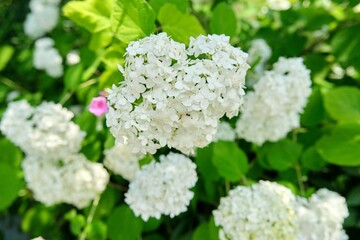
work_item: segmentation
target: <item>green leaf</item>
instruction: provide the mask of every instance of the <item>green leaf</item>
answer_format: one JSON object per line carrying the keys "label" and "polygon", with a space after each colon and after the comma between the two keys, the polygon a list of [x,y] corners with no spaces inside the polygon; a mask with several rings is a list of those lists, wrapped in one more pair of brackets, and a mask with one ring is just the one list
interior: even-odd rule
{"label": "green leaf", "polygon": [[167,3],[170,3],[176,5],[176,6],[181,12],[186,13],[189,6],[189,0],[150,0],[149,2],[153,9],[156,15],[158,15],[160,8]]}
{"label": "green leaf", "polygon": [[64,5],[63,10],[63,14],[74,22],[78,25],[86,29],[92,33],[96,33],[111,27],[110,15],[111,11],[111,6],[112,0],[87,0],[85,1],[71,1]]}
{"label": "green leaf", "polygon": [[6,163],[2,162],[0,162],[0,211],[9,207],[12,203],[17,197],[18,193],[22,186],[21,182],[17,176],[17,170]]}
{"label": "green leaf", "polygon": [[237,23],[236,17],[232,9],[229,5],[224,2],[220,2],[222,3],[217,4],[212,13],[212,17],[210,23],[210,29],[212,33],[219,34],[224,34],[228,36],[234,36],[236,33],[237,27],[236,23]]}
{"label": "green leaf", "polygon": [[212,161],[212,157],[213,145],[211,144],[204,148],[198,148],[196,151],[196,159],[195,157],[196,164],[201,174],[204,178],[205,179],[210,181],[214,181],[219,180],[220,176],[217,170]]}
{"label": "green leaf", "polygon": [[123,65],[124,59],[124,55],[126,47],[125,45],[119,42],[119,43],[114,44],[114,43],[106,49],[104,54],[101,59],[107,66],[105,67],[108,69],[110,68],[115,70],[118,71],[119,71],[117,66],[118,64]]}
{"label": "green leaf", "polygon": [[305,150],[301,157],[301,162],[302,166],[310,170],[317,171],[318,171],[323,168],[326,164],[326,163],[317,151],[315,147],[313,146]]}
{"label": "green leaf", "polygon": [[95,216],[95,218],[100,218],[106,216],[108,216],[112,211],[116,203],[119,198],[118,192],[117,191],[113,189],[108,187],[102,194],[98,205],[96,209]]}
{"label": "green leaf", "polygon": [[227,180],[232,181],[239,181],[243,175],[247,172],[249,167],[248,164],[248,160],[246,154],[239,148],[235,142],[224,142],[220,141],[213,144],[213,156],[212,160],[220,175]]}
{"label": "green leaf", "polygon": [[192,240],[218,240],[218,230],[216,226],[215,225],[214,220],[212,217],[209,222],[205,222],[198,226],[194,233],[192,237]]}
{"label": "green leaf", "polygon": [[315,88],[313,91],[311,96],[309,97],[307,106],[305,107],[304,112],[301,116],[301,121],[302,125],[311,127],[315,126],[321,122],[324,119],[325,115],[325,109],[324,109],[322,96],[319,88]]}
{"label": "green leaf", "polygon": [[174,4],[165,4],[159,11],[158,19],[161,24],[163,31],[169,35],[176,41],[181,42],[186,44],[190,42],[190,37],[196,37],[202,34],[205,35],[205,31],[198,20],[195,16],[189,14],[185,14],[178,10]]}
{"label": "green leaf", "polygon": [[80,214],[77,214],[76,210],[74,209],[72,209],[64,215],[64,219],[69,221],[70,223],[70,229],[71,233],[77,236],[78,235],[81,233],[82,229],[85,225],[86,220],[84,216]]}
{"label": "green leaf", "polygon": [[64,76],[65,88],[72,91],[76,90],[81,82],[82,82],[83,66],[81,63],[78,63],[78,64],[71,66],[67,69]]}
{"label": "green leaf", "polygon": [[262,151],[264,151],[264,154],[270,167],[278,171],[283,171],[290,168],[291,167],[295,164],[300,156],[302,150],[302,146],[300,144],[293,142],[288,139],[283,139],[283,140],[273,143],[265,143],[262,148]]}
{"label": "green leaf", "polygon": [[56,219],[54,215],[54,212],[52,208],[46,207],[43,205],[36,205],[36,206],[28,210],[22,220],[21,227],[22,231],[28,233],[29,233],[33,236],[43,236],[56,226],[54,226],[54,224]]}
{"label": "green leaf", "polygon": [[91,37],[89,44],[89,49],[95,52],[108,46],[111,42],[113,38],[113,33],[112,33],[110,28],[108,28],[103,30],[92,34]]}
{"label": "green leaf", "polygon": [[316,148],[325,161],[334,164],[342,166],[360,166],[360,124],[353,124],[349,123],[347,124],[342,124],[335,127],[334,128],[330,135],[323,136],[316,144]]}
{"label": "green leaf", "polygon": [[123,76],[119,70],[117,69],[109,68],[102,73],[99,80],[99,89],[102,89],[111,88],[113,84],[119,85],[117,84],[123,81]]}
{"label": "green leaf", "polygon": [[324,102],[325,108],[332,118],[339,121],[346,122],[356,122],[360,123],[360,89],[353,87],[339,87],[328,91],[324,97]]}
{"label": "green leaf", "polygon": [[360,186],[355,186],[357,187],[353,188],[347,196],[346,198],[348,206],[360,206]]}
{"label": "green leaf", "polygon": [[85,230],[87,234],[87,238],[85,239],[92,240],[103,240],[107,239],[107,225],[103,222],[100,220],[94,220],[92,223],[86,226]]}
{"label": "green leaf", "polygon": [[20,163],[23,157],[22,153],[18,147],[17,147],[7,139],[4,138],[0,140],[0,163],[7,163],[9,166],[14,167],[20,167]]}
{"label": "green leaf", "polygon": [[356,37],[360,31],[360,24],[358,23],[342,29],[339,31],[337,31],[331,42],[332,50],[334,55],[337,59],[337,61],[342,62],[346,64],[353,65],[357,68],[358,72],[360,69],[360,39]]}
{"label": "green leaf", "polygon": [[153,218],[149,218],[148,221],[143,223],[143,231],[146,232],[150,232],[154,231],[159,228],[162,223],[163,222],[161,218],[159,219]]}
{"label": "green leaf", "polygon": [[14,52],[14,48],[12,46],[8,45],[2,45],[0,48],[0,71],[1,71],[5,68],[7,64],[10,60]]}
{"label": "green leaf", "polygon": [[113,7],[113,10],[111,14],[111,28],[113,33],[115,33],[115,37],[124,43],[128,43],[132,41],[149,35],[154,32],[155,28],[155,15],[149,4],[144,0],[134,0],[130,1],[126,0],[115,0]]}
{"label": "green leaf", "polygon": [[112,212],[108,219],[108,237],[112,240],[136,240],[140,237],[142,229],[142,220],[139,218],[137,218],[129,207],[125,205],[121,205]]}

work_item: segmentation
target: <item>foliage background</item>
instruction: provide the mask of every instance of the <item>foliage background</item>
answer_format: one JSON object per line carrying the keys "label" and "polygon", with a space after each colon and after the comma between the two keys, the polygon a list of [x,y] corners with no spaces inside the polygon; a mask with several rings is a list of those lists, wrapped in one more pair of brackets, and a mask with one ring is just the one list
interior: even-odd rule
{"label": "foliage background", "polygon": [[[128,182],[113,174],[107,189],[102,195],[99,203],[81,210],[65,204],[47,207],[33,199],[30,191],[26,189],[21,168],[22,152],[5,138],[0,135],[0,239],[26,239],[40,235],[47,239],[139,239],[150,240],[173,239],[217,239],[217,232],[210,212],[217,207],[221,196],[225,196],[230,189],[239,184],[247,185],[262,179],[277,181],[289,187],[299,195],[308,196],[317,189],[324,187],[339,193],[347,198],[350,214],[344,225],[351,240],[360,235],[360,64],[360,8],[357,0],[312,0],[302,1],[292,0],[292,7],[284,11],[270,10],[265,1],[205,0],[192,2],[185,0],[131,0],[108,0],[62,1],[63,10],[57,28],[47,35],[54,39],[56,47],[64,58],[71,49],[79,50],[81,62],[75,65],[66,66],[63,78],[54,79],[33,68],[32,59],[34,44],[23,32],[23,23],[28,12],[28,1],[18,0],[1,0],[0,8],[0,116],[6,108],[8,94],[13,91],[20,92],[20,98],[27,99],[35,106],[44,100],[58,102],[77,112],[75,122],[88,134],[81,150],[91,161],[102,162],[103,150],[112,146],[113,140],[102,118],[98,119],[87,111],[87,107],[93,97],[98,96],[99,92],[122,80],[122,75],[117,69],[117,64],[122,63],[126,45],[131,41],[163,30],[178,41],[187,43],[190,36],[211,33],[231,35],[231,43],[247,51],[254,38],[264,38],[273,50],[269,68],[280,56],[291,57],[303,57],[306,65],[311,71],[313,91],[301,120],[302,127],[291,132],[286,139],[258,147],[242,140],[214,143],[203,149],[198,149],[194,160],[198,166],[199,180],[194,190],[195,196],[187,212],[173,219],[164,216],[159,220],[152,219],[146,223],[136,217],[123,201]],[[170,149],[162,149],[156,155],[167,153]],[[237,119],[225,120],[234,125]]]}

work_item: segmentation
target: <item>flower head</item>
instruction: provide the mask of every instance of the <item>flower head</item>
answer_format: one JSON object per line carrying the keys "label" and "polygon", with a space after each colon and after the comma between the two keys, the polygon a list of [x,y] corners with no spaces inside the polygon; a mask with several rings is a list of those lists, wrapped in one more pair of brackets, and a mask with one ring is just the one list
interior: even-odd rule
{"label": "flower head", "polygon": [[219,234],[220,240],[225,240],[229,239],[233,240],[237,239],[248,240],[277,239],[286,239],[288,240],[295,239],[295,197],[290,190],[278,184],[261,180],[260,182],[249,187],[239,186],[229,192],[229,196],[222,198],[218,209],[212,212],[215,218],[215,225],[222,227]]}
{"label": "flower head", "polygon": [[101,96],[93,98],[89,107],[89,111],[95,115],[98,116],[100,116],[106,113],[108,110],[109,109],[106,102],[106,98],[104,96]]}
{"label": "flower head", "polygon": [[191,153],[195,147],[203,147],[210,143],[216,132],[219,119],[225,115],[231,117],[237,115],[243,102],[245,74],[249,67],[246,61],[247,55],[238,48],[232,47],[229,42],[229,37],[222,35],[199,36],[198,38],[190,38],[190,46],[186,49],[185,45],[174,41],[164,33],[160,33],[130,43],[127,50],[124,68],[120,67],[125,79],[119,86],[114,86],[109,92],[108,100],[109,110],[106,116],[108,125],[117,142],[124,143],[125,138],[129,147],[133,152],[150,153],[155,153],[157,149],[166,146],[175,148],[186,154]]}
{"label": "flower head", "polygon": [[175,153],[171,153],[166,156],[160,156],[160,162],[151,162],[150,164],[146,165],[139,171],[137,173],[134,180],[129,184],[129,190],[125,195],[125,201],[134,212],[136,216],[141,216],[144,221],[147,221],[150,216],[159,219],[162,214],[172,217],[176,216],[185,211],[194,195],[190,190],[195,184],[197,180],[197,175],[195,170],[196,166],[191,160],[183,155]]}

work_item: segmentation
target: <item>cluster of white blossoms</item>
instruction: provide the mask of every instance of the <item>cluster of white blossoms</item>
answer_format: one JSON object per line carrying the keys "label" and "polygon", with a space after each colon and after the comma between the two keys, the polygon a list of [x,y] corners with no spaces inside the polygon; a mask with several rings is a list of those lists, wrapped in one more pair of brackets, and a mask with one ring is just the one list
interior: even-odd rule
{"label": "cluster of white blossoms", "polygon": [[213,138],[213,142],[220,141],[234,141],[236,138],[236,133],[235,131],[228,122],[220,122],[218,125],[217,131],[215,137]]}
{"label": "cluster of white blossoms", "polygon": [[33,59],[33,64],[36,69],[40,70],[44,70],[50,76],[56,78],[62,76],[63,74],[62,58],[57,49],[53,47],[54,45],[54,40],[50,38],[46,37],[44,38],[38,39],[35,43],[35,47]]}
{"label": "cluster of white blossoms", "polygon": [[27,156],[22,163],[25,178],[28,188],[32,190],[35,199],[47,205],[52,205],[64,202],[75,206],[80,209],[88,206],[93,199],[104,191],[109,180],[109,176],[102,164],[88,161],[84,155],[80,154],[74,154],[57,161],[49,161],[46,156],[39,157],[31,156]]}
{"label": "cluster of white blossoms", "polygon": [[38,107],[34,108],[25,100],[15,102],[11,102],[4,114],[1,121],[0,128],[4,135],[18,146],[28,155],[42,157],[40,156],[45,156],[50,160],[55,160],[63,158],[71,154],[76,153],[80,150],[85,133],[80,130],[79,126],[72,122],[73,113],[62,107],[61,105],[50,102],[43,102]]}
{"label": "cluster of white blossoms", "polygon": [[346,204],[345,199],[336,193],[322,188],[308,199],[297,197],[287,188],[276,183],[265,181],[262,181],[249,187],[240,186],[230,191],[228,196],[221,199],[219,207],[213,213],[216,225],[220,226],[219,237],[222,240],[235,240],[239,239],[246,240],[279,239],[296,240],[316,240],[320,239],[329,240],[346,240],[347,236],[342,227],[343,221],[348,215],[348,210]]}
{"label": "cluster of white blossoms", "polygon": [[104,165],[113,172],[122,176],[125,180],[132,181],[135,177],[136,173],[138,172],[140,168],[139,164],[139,160],[145,156],[140,153],[134,153],[129,149],[127,145],[123,144],[118,144],[111,148],[104,151],[105,158]]}
{"label": "cluster of white blossoms", "polygon": [[187,207],[194,195],[190,188],[194,187],[197,181],[196,165],[188,158],[183,155],[175,153],[170,153],[166,156],[160,156],[160,162],[152,162],[149,164],[142,167],[140,171],[138,171],[134,179],[129,186],[129,190],[125,195],[125,201],[134,212],[136,216],[140,215],[143,220],[146,221],[151,217],[159,219],[162,214],[174,217],[187,210]]}
{"label": "cluster of white blossoms", "polygon": [[128,147],[134,152],[153,153],[158,149],[166,145],[187,154],[193,151],[194,147],[203,147],[210,143],[216,133],[218,123],[220,118],[225,115],[230,118],[237,115],[243,102],[245,75],[249,67],[246,62],[247,54],[229,44],[229,37],[222,35],[208,35],[190,39],[190,46],[186,49],[185,45],[174,41],[164,33],[159,33],[130,43],[127,49],[124,69],[119,67],[124,76],[124,80],[119,86],[115,86],[109,91],[108,100],[109,111],[106,116],[107,124],[118,143],[124,143],[126,138]]}
{"label": "cluster of white blossoms", "polygon": [[220,240],[236,240],[240,239],[245,240],[276,239],[283,239],[290,240],[294,239],[295,233],[295,210],[294,212],[295,197],[290,190],[278,184],[265,181],[262,181],[249,187],[239,186],[229,192],[229,196],[221,199],[220,204],[217,210],[213,211],[214,218],[216,225],[221,227],[219,234]]}
{"label": "cluster of white blossoms", "polygon": [[280,58],[278,62],[274,64],[273,71],[266,71],[261,79],[254,86],[254,91],[246,94],[244,101],[243,110],[237,123],[236,130],[239,137],[251,142],[261,145],[266,141],[277,141],[283,138],[293,129],[299,127],[300,123],[300,114],[307,103],[307,99],[311,92],[311,85],[310,72],[303,63],[302,58]]}
{"label": "cluster of white blossoms", "polygon": [[15,102],[10,102],[8,108],[4,113],[0,125],[0,129],[5,136],[24,151],[26,156],[23,162],[23,168],[26,182],[29,188],[34,194],[35,199],[48,205],[64,202],[75,205],[79,208],[85,207],[98,195],[105,189],[109,179],[109,175],[101,164],[88,161],[83,155],[78,153],[81,148],[81,144],[86,134],[80,130],[79,126],[72,122],[73,113],[62,107],[61,105],[50,102],[43,102],[36,108],[29,105],[28,101],[22,100]]}
{"label": "cluster of white blossoms", "polygon": [[320,239],[331,240],[347,240],[348,238],[342,226],[345,218],[349,215],[345,198],[334,192],[324,189],[320,189],[309,198],[311,199],[300,199],[297,209],[298,235],[297,240],[316,240]]}
{"label": "cluster of white blossoms", "polygon": [[56,25],[58,21],[59,15],[59,6],[60,0],[31,0],[29,4],[30,12],[27,16],[24,25],[24,31],[27,36],[33,39],[35,39],[45,35],[46,33],[51,31]]}

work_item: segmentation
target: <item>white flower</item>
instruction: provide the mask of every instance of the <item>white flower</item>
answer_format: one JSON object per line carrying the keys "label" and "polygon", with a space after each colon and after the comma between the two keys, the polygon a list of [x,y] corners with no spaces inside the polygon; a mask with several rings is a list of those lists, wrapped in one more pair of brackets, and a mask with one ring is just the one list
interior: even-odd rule
{"label": "white flower", "polygon": [[301,58],[280,58],[278,62],[274,64],[274,70],[266,72],[254,86],[254,91],[246,94],[244,101],[243,110],[236,126],[236,131],[239,137],[243,138],[248,141],[261,145],[266,141],[277,141],[283,138],[293,129],[299,127],[300,123],[300,119],[299,115],[303,110],[307,102],[307,98],[311,93],[311,87],[310,72],[304,65]]}
{"label": "white flower", "polygon": [[248,58],[248,62],[251,64],[253,64],[258,61],[259,62],[258,65],[261,65],[268,61],[270,59],[272,52],[271,48],[269,46],[264,39],[255,39],[251,42],[251,46],[248,52],[249,56]]}
{"label": "white flower", "polygon": [[66,64],[69,65],[74,65],[80,62],[80,57],[78,51],[74,50],[70,51],[66,56]]}
{"label": "white flower", "polygon": [[31,12],[27,16],[24,25],[24,31],[26,35],[33,39],[41,37],[52,30],[56,25],[58,21],[59,15],[59,10],[58,5],[61,0],[31,0],[29,5]]}
{"label": "white flower", "polygon": [[140,168],[139,165],[139,161],[143,156],[142,154],[136,153],[131,152],[126,145],[122,144],[118,144],[110,149],[104,151],[105,156],[104,165],[109,169],[115,173],[120,175],[129,181],[133,180],[137,172]]}
{"label": "white flower", "polygon": [[[238,114],[243,101],[245,75],[249,66],[246,62],[247,54],[231,46],[228,37],[213,35],[191,38],[189,48],[185,50],[185,45],[174,41],[164,33],[161,33],[130,43],[127,50],[124,68],[119,67],[125,78],[119,87],[115,86],[109,91],[108,102],[109,110],[106,116],[107,124],[118,143],[123,143],[127,138],[128,146],[133,152],[154,153],[160,148],[166,145],[177,149],[184,153],[191,153],[195,147],[203,147],[210,143],[216,132],[219,119],[223,116],[232,117]],[[199,55],[208,57],[199,59]]]}
{"label": "white flower", "polygon": [[335,192],[330,191],[326,189],[320,189],[307,200],[301,198],[298,200],[297,215],[297,231],[298,233],[297,240],[316,240],[320,239],[329,240],[346,240],[348,237],[342,227],[344,220],[349,214],[346,204],[346,199]]}
{"label": "white flower", "polygon": [[28,187],[33,193],[35,199],[47,205],[52,205],[60,203],[66,203],[71,204],[80,209],[88,206],[93,199],[102,193],[105,189],[109,179],[109,175],[100,163],[96,163],[88,161],[83,154],[78,154],[74,155],[70,155],[58,161],[50,161],[46,157],[46,155],[41,157],[27,156],[24,160],[22,165],[26,182]]}
{"label": "white flower", "polygon": [[236,137],[236,134],[234,130],[228,122],[219,122],[217,132],[213,140],[213,142],[220,141],[234,141]]}
{"label": "white flower", "polygon": [[20,147],[24,146],[28,141],[28,137],[32,129],[32,123],[27,119],[31,118],[35,110],[29,104],[26,100],[20,100],[22,101],[10,102],[7,108],[2,117],[0,125],[0,129],[3,134],[16,145]]}
{"label": "white flower", "polygon": [[216,225],[221,227],[219,235],[221,240],[253,240],[276,239],[283,239],[290,240],[295,239],[295,213],[294,209],[295,201],[295,197],[289,189],[275,183],[265,181],[262,181],[249,187],[239,186],[229,192],[229,196],[222,198],[218,209],[213,211]]}
{"label": "white flower", "polygon": [[55,78],[59,77],[63,75],[63,72],[62,59],[57,49],[53,48],[54,42],[51,38],[40,38],[42,39],[38,39],[35,43],[35,47],[33,59],[33,63],[35,68],[41,70],[45,70],[48,75]]}
{"label": "white flower", "polygon": [[147,221],[150,216],[159,219],[162,214],[173,217],[178,215],[186,210],[194,194],[190,190],[195,184],[197,180],[196,165],[188,158],[183,155],[174,153],[170,153],[166,156],[160,156],[160,162],[151,162],[150,164],[143,166],[141,170],[137,172],[135,179],[129,184],[129,190],[125,195],[125,201],[134,212],[136,216],[141,216],[144,221]]}
{"label": "white flower", "polygon": [[262,75],[263,75],[266,68],[266,64],[270,57],[271,57],[272,51],[271,49],[264,39],[254,39],[251,43],[251,45],[249,51],[248,50],[249,56],[248,61],[252,67],[252,71],[251,72],[248,76],[246,84],[247,86],[251,87],[257,82],[258,82]]}
{"label": "white flower", "polygon": [[44,102],[36,108],[33,108],[24,100],[16,102],[11,102],[8,107],[3,116],[0,127],[3,134],[23,150],[27,154],[41,157],[42,156],[46,156],[48,160],[63,158],[71,154],[76,153],[80,150],[82,141],[85,135],[75,123],[71,122],[73,115],[74,114],[61,106],[62,105],[49,102]]}
{"label": "white flower", "polygon": [[275,10],[288,10],[291,6],[292,5],[290,1],[288,0],[267,0],[267,3],[270,9]]}

